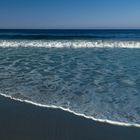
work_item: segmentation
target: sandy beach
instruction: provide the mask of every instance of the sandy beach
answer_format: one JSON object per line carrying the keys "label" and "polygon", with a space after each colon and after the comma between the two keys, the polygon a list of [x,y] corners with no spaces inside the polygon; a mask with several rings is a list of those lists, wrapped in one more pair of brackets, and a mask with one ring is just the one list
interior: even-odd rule
{"label": "sandy beach", "polygon": [[0,96],[0,139],[5,140],[60,140],[139,140],[140,138],[140,128],[133,127],[129,127],[117,126],[104,123],[97,122],[74,115],[74,114],[57,109],[52,109],[40,107],[25,103],[13,100]]}

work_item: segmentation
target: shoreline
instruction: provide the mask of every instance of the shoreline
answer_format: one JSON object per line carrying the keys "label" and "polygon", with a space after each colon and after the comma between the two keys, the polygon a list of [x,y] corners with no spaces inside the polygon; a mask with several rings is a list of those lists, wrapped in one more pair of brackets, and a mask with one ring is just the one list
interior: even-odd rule
{"label": "shoreline", "polygon": [[101,122],[97,122],[90,119],[87,119],[81,116],[77,116],[69,112],[64,111],[60,109],[50,108],[45,108],[22,102],[14,100],[1,96],[0,97],[0,139],[7,140],[26,140],[61,140],[106,140],[104,139],[111,140],[133,140],[131,139],[139,140],[140,136],[140,128],[134,127],[130,127],[113,125]]}
{"label": "shoreline", "polygon": [[114,121],[110,120],[100,119],[95,118],[91,116],[86,116],[86,115],[75,112],[74,111],[67,108],[61,107],[62,106],[48,105],[36,103],[32,101],[27,100],[23,100],[18,98],[13,97],[9,95],[7,95],[0,93],[0,96],[2,96],[6,98],[8,98],[12,100],[21,102],[37,106],[38,107],[40,107],[52,109],[57,109],[71,113],[78,116],[83,117],[86,119],[88,119],[92,120],[96,122],[105,123],[118,126],[132,127],[136,127],[140,128],[140,124],[131,123],[121,122]]}

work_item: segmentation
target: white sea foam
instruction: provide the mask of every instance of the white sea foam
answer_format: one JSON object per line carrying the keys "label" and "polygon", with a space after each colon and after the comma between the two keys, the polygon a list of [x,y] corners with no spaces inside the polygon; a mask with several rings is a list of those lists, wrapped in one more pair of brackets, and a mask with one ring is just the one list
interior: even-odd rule
{"label": "white sea foam", "polygon": [[0,47],[31,47],[40,47],[53,48],[51,47],[60,48],[64,48],[62,47],[71,48],[95,48],[95,47],[99,48],[103,48],[107,47],[112,48],[140,48],[140,41],[123,41],[107,40],[109,41],[101,40],[0,40]]}
{"label": "white sea foam", "polygon": [[55,109],[61,109],[61,110],[69,112],[75,115],[84,117],[84,118],[93,120],[99,122],[108,123],[114,125],[125,126],[130,127],[134,126],[132,127],[140,127],[140,124],[132,123],[128,123],[113,121],[105,119],[99,119],[95,118],[92,116],[88,116],[84,114],[81,114],[69,109],[70,108],[65,108],[60,106],[50,105],[46,105],[38,103],[36,103],[32,101],[19,99],[20,98],[15,98],[9,95],[6,95],[2,93],[0,93],[0,95],[6,97],[6,98],[10,98],[10,99],[18,101],[27,103],[41,107],[43,107]]}
{"label": "white sea foam", "polygon": [[[140,90],[139,86],[140,80],[140,49],[119,49],[126,45],[129,48],[139,48],[138,46],[139,42],[125,41],[86,41],[79,40],[67,41],[65,40],[61,41],[48,41],[44,40],[36,41],[28,41],[22,40],[9,41],[3,40],[0,44],[0,88],[0,92],[11,98],[34,103],[39,103],[36,105],[58,108],[82,115],[87,118],[94,118],[94,120],[99,120],[112,123],[117,122],[121,122],[122,126],[124,124],[134,125],[140,124],[140,105],[139,101],[140,97]],[[88,46],[88,42],[90,42]],[[63,48],[65,49],[58,49]]]}

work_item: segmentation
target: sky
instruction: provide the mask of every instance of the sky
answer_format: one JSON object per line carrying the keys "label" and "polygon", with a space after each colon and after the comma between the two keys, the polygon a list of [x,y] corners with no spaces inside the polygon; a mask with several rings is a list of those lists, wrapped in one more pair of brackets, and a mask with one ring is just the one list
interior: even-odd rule
{"label": "sky", "polygon": [[0,28],[3,29],[59,29],[108,29],[113,28],[117,29],[128,28],[140,28],[140,0],[0,0]]}

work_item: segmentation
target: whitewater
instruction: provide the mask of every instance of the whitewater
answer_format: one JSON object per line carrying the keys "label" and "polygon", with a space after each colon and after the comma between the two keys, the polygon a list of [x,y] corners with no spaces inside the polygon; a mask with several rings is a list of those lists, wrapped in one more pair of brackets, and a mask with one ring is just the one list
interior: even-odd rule
{"label": "whitewater", "polygon": [[41,47],[52,48],[84,48],[108,48],[106,47],[113,48],[140,48],[140,41],[118,40],[0,40],[0,47],[39,47],[37,48]]}
{"label": "whitewater", "polygon": [[136,40],[131,41],[127,40],[0,40],[0,95],[16,100],[33,104],[38,106],[62,109],[83,117],[97,121],[119,125],[140,127],[140,90],[139,86],[140,82],[140,41]]}

